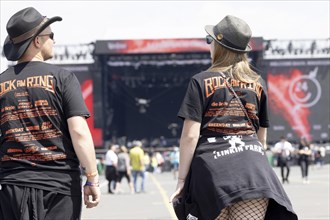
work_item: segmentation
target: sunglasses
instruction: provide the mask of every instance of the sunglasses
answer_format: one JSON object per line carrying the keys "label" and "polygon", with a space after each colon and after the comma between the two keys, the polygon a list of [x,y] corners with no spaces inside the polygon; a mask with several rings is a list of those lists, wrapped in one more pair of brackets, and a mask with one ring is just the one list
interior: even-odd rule
{"label": "sunglasses", "polygon": [[207,44],[211,44],[213,40],[213,38],[209,35],[207,35],[206,38],[206,42]]}
{"label": "sunglasses", "polygon": [[38,35],[39,36],[50,36],[48,37],[52,40],[54,40],[54,33],[52,32],[48,34]]}

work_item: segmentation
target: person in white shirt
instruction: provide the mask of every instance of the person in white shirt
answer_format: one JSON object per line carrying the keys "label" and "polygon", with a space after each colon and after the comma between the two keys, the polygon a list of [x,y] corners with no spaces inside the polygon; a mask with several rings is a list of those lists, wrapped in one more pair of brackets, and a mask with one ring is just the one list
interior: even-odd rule
{"label": "person in white shirt", "polygon": [[[283,185],[285,182],[289,183],[289,180],[288,180],[290,172],[290,165],[289,161],[291,160],[294,149],[291,143],[287,141],[285,137],[283,136],[282,136],[280,141],[276,143],[273,149],[273,153],[277,155],[278,160],[278,164],[279,164],[281,168],[281,173],[282,181]],[[284,168],[286,168],[286,175],[284,172]]]}
{"label": "person in white shirt", "polygon": [[[118,145],[110,145],[108,150],[105,156],[104,165],[106,166],[105,173],[106,178],[108,181],[108,192],[111,194],[113,194],[116,190],[117,173],[117,169],[118,157],[116,153],[115,153],[118,147]],[[112,186],[113,184],[113,188]]]}

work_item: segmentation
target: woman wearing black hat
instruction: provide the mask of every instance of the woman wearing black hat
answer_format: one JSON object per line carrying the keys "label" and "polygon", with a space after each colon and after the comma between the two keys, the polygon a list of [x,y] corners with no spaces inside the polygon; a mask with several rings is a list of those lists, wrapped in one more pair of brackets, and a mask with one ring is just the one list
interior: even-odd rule
{"label": "woman wearing black hat", "polygon": [[[92,208],[98,205],[100,198],[100,192],[94,147],[92,139],[86,120],[90,114],[84,102],[78,81],[74,74],[49,63],[43,62],[53,57],[54,34],[49,26],[54,22],[63,20],[59,17],[47,18],[43,16],[34,8],[28,7],[14,14],[7,23],[8,36],[4,44],[4,54],[9,61],[17,61],[16,65],[10,67],[0,75],[0,215],[0,219],[6,220],[27,219],[61,219],[79,220],[82,208],[82,197],[87,208]],[[84,167],[87,181],[82,191],[80,163]]]}
{"label": "woman wearing black hat", "polygon": [[184,121],[180,143],[180,163],[177,187],[170,199],[173,203],[174,208],[179,219],[222,219],[252,219],[256,220],[267,219],[295,220],[297,217],[283,188],[272,168],[269,164],[265,153],[266,145],[266,132],[269,125],[267,107],[267,92],[265,82],[250,67],[246,53],[251,50],[249,43],[251,36],[251,31],[249,27],[242,19],[232,16],[227,16],[214,26],[209,25],[204,28],[208,34],[206,39],[210,46],[212,65],[208,70],[193,76],[190,83],[178,114]]}

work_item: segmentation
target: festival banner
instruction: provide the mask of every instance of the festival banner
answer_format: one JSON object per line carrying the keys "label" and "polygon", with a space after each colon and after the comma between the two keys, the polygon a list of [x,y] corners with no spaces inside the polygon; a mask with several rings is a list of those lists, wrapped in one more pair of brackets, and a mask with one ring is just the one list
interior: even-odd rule
{"label": "festival banner", "polygon": [[268,60],[264,61],[266,73],[265,79],[267,79],[269,100],[269,111],[271,125],[268,133],[268,141],[275,142],[279,140],[281,136],[285,136],[290,140],[296,142],[299,138],[304,137],[311,141],[320,142],[329,141],[330,115],[329,105],[330,61],[329,59],[285,59],[281,60]]}
{"label": "festival banner", "polygon": [[86,105],[91,115],[87,120],[88,125],[92,135],[95,147],[102,147],[103,145],[103,138],[102,129],[95,126],[95,120],[94,101],[94,97],[93,80],[92,69],[91,71],[92,65],[90,64],[72,64],[68,65],[62,65],[60,66],[69,71],[74,73],[77,77],[81,85],[82,94]]}
{"label": "festival banner", "polygon": [[[185,39],[157,39],[135,40],[114,40],[100,41],[96,41],[95,46],[95,54],[137,54],[160,53],[178,53],[205,52],[209,52],[210,47],[203,38],[187,38]],[[254,52],[263,50],[263,40],[261,37],[251,38],[250,44]]]}

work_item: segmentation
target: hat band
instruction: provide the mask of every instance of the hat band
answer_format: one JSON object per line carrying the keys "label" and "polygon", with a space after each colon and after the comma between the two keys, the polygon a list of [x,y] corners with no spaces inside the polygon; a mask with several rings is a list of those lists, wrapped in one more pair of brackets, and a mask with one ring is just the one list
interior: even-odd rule
{"label": "hat band", "polygon": [[31,30],[21,35],[14,38],[11,38],[11,41],[14,43],[12,44],[17,44],[22,42],[32,37],[39,29],[48,19],[47,18],[43,18],[45,19],[37,26]]}
{"label": "hat band", "polygon": [[220,41],[221,43],[229,47],[240,50],[245,50],[246,48],[245,46],[244,48],[238,47],[238,46],[233,44],[224,38],[223,37]]}

